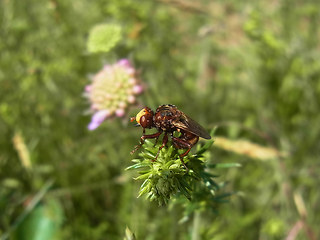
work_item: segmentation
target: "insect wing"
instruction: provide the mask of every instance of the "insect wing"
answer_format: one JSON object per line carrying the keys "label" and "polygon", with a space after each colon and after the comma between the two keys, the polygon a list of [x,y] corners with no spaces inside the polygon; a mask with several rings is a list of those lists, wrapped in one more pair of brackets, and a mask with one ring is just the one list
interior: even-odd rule
{"label": "insect wing", "polygon": [[179,120],[174,122],[173,125],[176,127],[186,131],[194,134],[205,139],[211,139],[211,137],[207,131],[199,124],[195,121],[186,115],[184,114],[182,114]]}

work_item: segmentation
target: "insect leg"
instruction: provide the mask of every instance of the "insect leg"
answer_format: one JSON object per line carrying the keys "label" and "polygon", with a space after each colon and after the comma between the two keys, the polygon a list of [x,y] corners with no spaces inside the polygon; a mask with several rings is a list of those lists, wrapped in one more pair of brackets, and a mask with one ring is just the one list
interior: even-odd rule
{"label": "insect leg", "polygon": [[193,144],[183,139],[175,137],[172,137],[172,140],[176,148],[183,149],[189,149],[189,148],[191,149],[193,145]]}
{"label": "insect leg", "polygon": [[156,137],[155,143],[154,144],[154,148],[156,146],[159,138],[159,137],[160,136]]}
{"label": "insect leg", "polygon": [[160,131],[158,132],[153,134],[147,135],[145,135],[145,134],[141,136],[140,140],[140,144],[135,146],[135,147],[130,153],[132,154],[138,150],[144,143],[145,139],[158,138],[162,133],[162,131]]}
{"label": "insect leg", "polygon": [[166,132],[165,134],[162,141],[162,145],[160,146],[155,158],[154,160],[155,162],[162,148],[166,145],[168,141],[168,136]]}
{"label": "insect leg", "polygon": [[[183,149],[188,149],[185,152],[179,155],[181,161],[185,168],[188,170],[188,169],[183,159],[190,151],[193,146],[194,146],[194,142],[196,143],[198,139],[198,137],[196,136],[194,136],[193,139],[188,139],[189,141],[187,141],[187,140],[175,137],[172,137],[173,144],[174,144],[176,148]],[[188,142],[191,140],[195,140],[192,142]]]}

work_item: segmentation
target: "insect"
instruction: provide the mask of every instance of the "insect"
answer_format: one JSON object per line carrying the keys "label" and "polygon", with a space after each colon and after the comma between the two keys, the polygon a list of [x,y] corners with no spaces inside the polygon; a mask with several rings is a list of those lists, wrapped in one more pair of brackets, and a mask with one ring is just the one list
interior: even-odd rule
{"label": "insect", "polygon": [[[179,149],[187,149],[185,152],[179,155],[181,161],[187,170],[187,168],[183,160],[183,158],[189,153],[191,149],[198,141],[200,137],[207,139],[211,139],[211,137],[207,131],[195,121],[189,117],[184,113],[178,109],[175,105],[167,104],[158,107],[154,113],[149,107],[143,108],[136,116],[131,118],[131,122],[135,121],[137,122],[137,126],[141,126],[143,129],[143,134],[140,139],[140,144],[135,147],[131,154],[132,154],[141,147],[144,143],[145,139],[149,139],[156,138],[156,142],[161,134],[164,133],[162,141],[162,145],[160,146],[155,159],[156,160],[158,156],[161,149],[167,145],[168,139],[168,135],[170,136],[175,147]],[[150,129],[152,128],[156,128],[157,132],[153,134],[147,135],[145,133],[146,128]],[[181,132],[179,137],[174,136],[174,132]]]}

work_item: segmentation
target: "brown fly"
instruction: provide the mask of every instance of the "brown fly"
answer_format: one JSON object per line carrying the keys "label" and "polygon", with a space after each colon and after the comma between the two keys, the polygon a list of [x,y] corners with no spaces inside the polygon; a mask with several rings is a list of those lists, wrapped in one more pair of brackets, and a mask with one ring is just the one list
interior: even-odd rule
{"label": "brown fly", "polygon": [[[211,139],[211,137],[207,131],[195,121],[189,117],[184,113],[178,109],[175,105],[168,104],[166,105],[162,105],[157,108],[154,113],[150,108],[146,107],[141,110],[136,116],[131,118],[131,122],[135,121],[138,123],[137,126],[141,126],[143,129],[143,134],[140,139],[140,144],[136,146],[134,150],[130,153],[132,154],[144,144],[145,139],[149,139],[156,138],[156,142],[160,135],[164,132],[163,140],[155,159],[156,160],[158,156],[161,149],[167,144],[169,134],[175,147],[179,149],[188,149],[179,156],[182,163],[187,168],[183,160],[183,158],[189,153],[191,149],[198,141],[200,137],[206,139]],[[153,134],[145,135],[145,128],[151,129],[152,128],[156,128],[157,132]],[[178,137],[174,136],[174,132],[180,132],[180,135]]]}

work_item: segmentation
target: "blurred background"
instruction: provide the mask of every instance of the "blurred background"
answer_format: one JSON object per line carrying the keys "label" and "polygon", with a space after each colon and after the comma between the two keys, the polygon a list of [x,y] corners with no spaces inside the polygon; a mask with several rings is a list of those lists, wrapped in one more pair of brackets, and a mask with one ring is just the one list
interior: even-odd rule
{"label": "blurred background", "polygon": [[[1,0],[0,6],[0,236],[5,239],[124,239],[126,227],[140,239],[316,239],[320,239],[320,190],[320,152],[320,60],[320,4],[318,0],[224,1],[159,0],[155,1],[111,0],[84,1],[56,0]],[[226,182],[225,191],[234,192],[227,203],[217,206],[218,212],[200,211],[184,220],[184,207],[162,206],[137,197],[141,182],[133,180],[137,172],[124,170],[132,164],[130,152],[138,142],[142,130],[129,123],[129,117],[134,116],[145,105],[153,109],[165,103],[174,104],[209,130],[217,127],[209,161],[213,163],[240,163],[242,168],[216,169],[217,181]],[[138,73],[145,90],[134,103],[127,107],[123,117],[108,118],[93,132],[86,128],[91,120],[89,101],[83,95],[92,75],[97,74],[105,64],[112,64],[127,57]],[[121,37],[109,52],[91,53],[87,47],[89,33],[97,25],[102,23],[120,25]]]}

